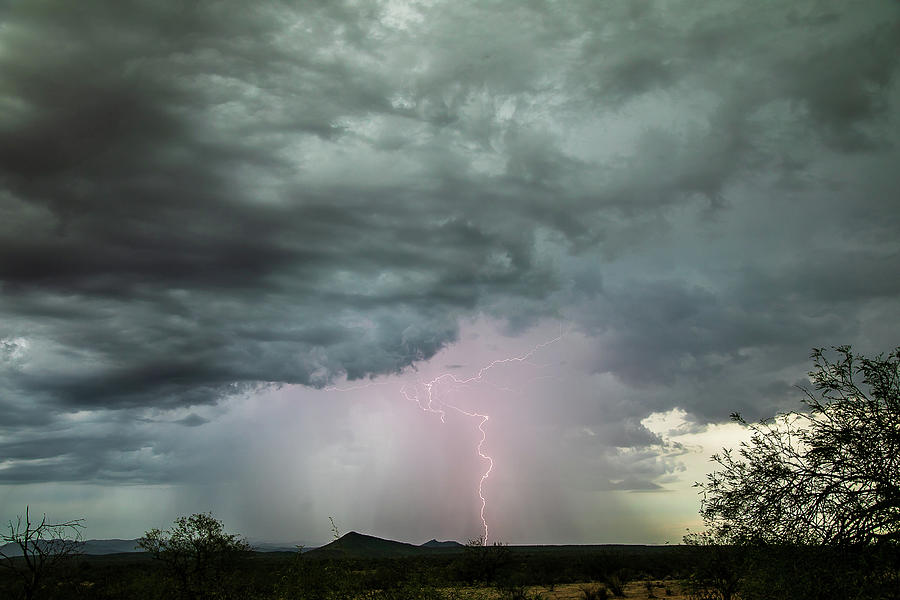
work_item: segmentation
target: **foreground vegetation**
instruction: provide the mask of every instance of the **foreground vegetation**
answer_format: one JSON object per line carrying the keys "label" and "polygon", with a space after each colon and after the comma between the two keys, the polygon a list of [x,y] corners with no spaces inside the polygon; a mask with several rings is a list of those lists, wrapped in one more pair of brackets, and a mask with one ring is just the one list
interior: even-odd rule
{"label": "foreground vegetation", "polygon": [[[90,598],[103,599],[124,598],[147,599],[180,598],[321,599],[365,598],[375,600],[479,598],[583,598],[588,593],[606,590],[610,598],[616,588],[634,597],[646,597],[645,579],[658,582],[653,589],[658,597],[678,597],[681,587],[676,580],[689,576],[688,555],[683,547],[542,547],[470,546],[461,550],[391,558],[317,558],[314,554],[246,552],[227,569],[206,572],[186,586],[183,579],[164,562],[153,559],[150,553],[79,557],[44,581],[41,597],[49,599]],[[15,578],[0,572],[0,598],[16,598],[20,596]]]}
{"label": "foreground vegetation", "polygon": [[[169,566],[146,553],[79,557],[45,577],[36,598],[51,600],[88,599],[107,600],[116,599],[157,600],[167,599],[330,600],[360,599],[373,600],[476,600],[668,598],[675,600],[733,598],[898,598],[897,570],[884,567],[898,564],[896,551],[889,556],[870,553],[835,554],[836,550],[819,547],[780,547],[758,548],[683,545],[660,547],[625,546],[521,547],[490,546],[415,556],[380,558],[318,558],[313,554],[248,552],[223,571],[208,571],[187,586]],[[0,599],[23,598],[19,582],[9,573],[0,572]],[[738,582],[730,596],[722,582],[729,580]]]}

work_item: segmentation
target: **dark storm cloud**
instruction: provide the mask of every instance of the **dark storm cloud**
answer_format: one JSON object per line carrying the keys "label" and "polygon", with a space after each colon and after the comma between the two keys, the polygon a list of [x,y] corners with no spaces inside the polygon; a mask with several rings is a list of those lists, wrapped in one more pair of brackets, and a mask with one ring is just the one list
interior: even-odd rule
{"label": "dark storm cloud", "polygon": [[[10,15],[4,57],[7,112],[0,152],[8,219],[0,249],[0,270],[8,314],[7,339],[39,333],[59,352],[54,361],[85,362],[74,372],[53,368],[10,373],[11,382],[29,395],[73,405],[112,406],[205,402],[261,381],[323,383],[341,371],[353,378],[398,369],[432,354],[454,336],[453,310],[475,310],[482,296],[496,291],[541,298],[547,285],[533,263],[529,236],[487,231],[455,209],[435,205],[442,194],[359,185],[341,189],[339,180],[312,187],[295,176],[301,166],[280,155],[283,135],[334,136],[340,117],[392,112],[390,82],[369,75],[351,59],[314,56],[344,42],[355,47],[364,42],[365,16],[320,10],[307,15],[244,14],[231,18],[210,5],[182,11],[144,7],[112,14],[98,6],[21,6]],[[317,30],[294,54],[270,39],[282,32],[282,15]],[[494,273],[476,274],[469,268],[495,254],[506,262]],[[282,178],[271,202],[261,196],[259,177]],[[372,274],[392,279],[385,290],[373,289]],[[261,106],[240,93],[261,95]]]}
{"label": "dark storm cloud", "polygon": [[0,456],[4,457],[2,472],[3,479],[10,482],[25,481],[41,482],[60,481],[80,481],[98,479],[121,479],[125,473],[132,473],[124,477],[130,480],[155,478],[147,468],[138,474],[140,464],[132,458],[150,443],[146,435],[137,435],[135,430],[108,423],[81,423],[79,428],[57,427],[52,429],[20,427],[15,433],[4,435],[0,448]]}
{"label": "dark storm cloud", "polygon": [[[386,3],[362,8],[338,3],[272,5],[53,2],[10,4],[0,19],[0,406],[4,414],[0,435],[81,409],[172,409],[207,404],[269,384],[324,385],[343,374],[352,379],[402,370],[457,339],[457,318],[486,312],[519,331],[545,317],[563,315],[610,347],[591,366],[633,386],[632,418],[678,404],[703,420],[728,414],[717,395],[734,382],[754,381],[735,402],[739,408],[779,406],[773,385],[795,383],[796,373],[772,374],[778,364],[801,364],[810,345],[866,341],[866,315],[897,316],[875,302],[897,300],[900,256],[893,236],[900,222],[896,204],[898,25],[896,4],[778,6],[568,3],[555,6],[450,3],[406,12]],[[6,450],[11,460],[60,455],[65,437],[37,449],[17,440]],[[738,210],[749,206],[747,221],[767,211],[773,217],[746,230]],[[69,444],[82,459],[101,451]],[[189,414],[180,424],[201,426],[205,418]],[[111,436],[106,447],[130,447]]]}

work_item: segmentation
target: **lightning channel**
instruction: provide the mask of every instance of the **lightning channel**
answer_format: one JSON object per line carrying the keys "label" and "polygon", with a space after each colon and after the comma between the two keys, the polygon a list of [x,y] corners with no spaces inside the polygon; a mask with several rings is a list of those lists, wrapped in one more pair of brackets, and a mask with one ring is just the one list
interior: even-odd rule
{"label": "lightning channel", "polygon": [[[484,451],[487,438],[486,426],[490,420],[490,415],[473,410],[468,410],[447,401],[448,390],[476,383],[488,383],[483,380],[489,372],[498,367],[512,363],[529,363],[536,353],[544,348],[562,340],[565,334],[560,327],[560,334],[553,338],[537,344],[524,354],[495,359],[480,368],[469,378],[460,378],[452,373],[443,373],[428,381],[418,380],[414,386],[403,384],[400,388],[400,394],[408,401],[414,402],[422,411],[437,415],[444,424],[449,410],[477,421],[476,429],[480,432],[481,436],[475,448],[476,455],[487,465],[480,477],[476,491],[480,504],[479,514],[483,532],[482,543],[486,544],[489,538],[490,530],[486,516],[487,504],[484,487],[495,466],[493,458]],[[346,392],[384,385],[391,385],[391,382],[368,382],[343,387],[331,386],[324,388],[325,391]],[[497,387],[499,391],[509,392],[515,391],[507,387]],[[423,390],[423,394],[419,395],[419,389]],[[546,365],[533,365],[540,368]]]}
{"label": "lightning channel", "polygon": [[[482,435],[476,447],[476,454],[488,465],[480,478],[477,488],[477,494],[481,504],[479,513],[483,531],[482,543],[487,544],[489,537],[489,527],[485,514],[487,506],[487,500],[484,494],[484,485],[494,468],[494,459],[483,451],[487,437],[486,425],[490,419],[489,415],[478,412],[466,410],[444,400],[442,395],[438,395],[435,389],[440,383],[455,387],[482,382],[487,373],[496,367],[511,363],[526,363],[540,350],[560,341],[564,335],[562,330],[558,336],[536,345],[522,355],[496,359],[481,368],[471,377],[462,379],[451,373],[442,373],[428,382],[418,382],[425,392],[425,401],[421,399],[416,390],[411,396],[405,384],[400,391],[407,400],[415,402],[423,411],[438,414],[442,424],[446,422],[447,408],[462,415],[479,420],[476,428]],[[512,391],[507,388],[499,388],[505,391]]]}

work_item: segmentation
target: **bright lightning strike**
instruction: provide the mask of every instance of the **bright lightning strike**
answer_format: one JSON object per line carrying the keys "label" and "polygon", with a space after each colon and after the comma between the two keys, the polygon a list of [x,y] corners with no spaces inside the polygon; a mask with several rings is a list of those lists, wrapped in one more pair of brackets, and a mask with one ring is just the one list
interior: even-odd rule
{"label": "bright lightning strike", "polygon": [[[481,437],[476,448],[476,452],[480,458],[488,463],[487,468],[480,478],[477,490],[481,503],[480,514],[484,532],[484,542],[488,539],[489,530],[485,516],[486,500],[483,490],[484,481],[489,477],[494,465],[492,457],[484,453],[483,448],[487,435],[484,426],[490,418],[488,415],[475,412],[470,412],[445,402],[440,402],[440,406],[448,408],[466,416],[481,419],[477,427],[481,433]],[[441,423],[445,423],[446,412],[441,408],[433,408],[433,387],[441,377],[421,385],[427,390],[428,401],[424,406],[417,396],[410,396],[405,385],[400,392],[409,400],[416,402],[424,411],[440,414]],[[451,375],[454,384],[463,383]]]}
{"label": "bright lightning strike", "polygon": [[[477,454],[487,465],[480,478],[477,488],[477,494],[480,501],[480,515],[483,531],[483,542],[487,543],[489,536],[489,528],[485,514],[487,506],[487,500],[484,494],[484,485],[494,468],[494,459],[483,451],[487,438],[486,424],[490,419],[489,415],[474,411],[466,410],[445,400],[446,394],[438,392],[447,387],[454,388],[475,383],[481,383],[488,372],[501,365],[512,363],[527,363],[540,350],[561,340],[565,334],[561,332],[558,336],[536,345],[524,354],[494,360],[478,370],[476,374],[468,378],[462,379],[451,373],[444,373],[426,382],[417,382],[415,391],[410,393],[407,385],[401,386],[400,393],[408,400],[416,403],[419,408],[426,412],[438,414],[442,424],[446,422],[447,410],[452,410],[464,416],[478,420],[477,429],[482,435],[475,449]],[[347,387],[326,387],[325,391],[353,391],[379,385],[389,385],[389,382],[371,382]],[[424,389],[423,397],[419,397],[418,388]],[[508,388],[498,388],[504,391],[513,391]]]}
{"label": "bright lightning strike", "polygon": [[476,490],[481,503],[480,514],[483,531],[483,541],[486,545],[489,538],[489,528],[485,515],[487,501],[484,492],[484,483],[489,477],[494,467],[494,462],[491,456],[484,453],[483,448],[487,438],[485,426],[490,419],[489,415],[466,410],[442,400],[435,390],[435,386],[443,383],[454,387],[481,382],[486,374],[496,366],[516,362],[527,362],[539,350],[561,340],[563,336],[562,332],[559,336],[535,346],[529,351],[523,355],[497,359],[482,368],[473,376],[466,379],[461,379],[450,373],[441,374],[430,381],[420,384],[425,391],[426,398],[424,402],[420,399],[417,392],[412,396],[408,393],[406,385],[402,387],[401,392],[407,400],[414,401],[424,411],[439,414],[442,423],[445,423],[446,408],[468,417],[480,419],[477,428],[482,434],[475,451],[481,459],[487,463],[487,467],[481,476]]}

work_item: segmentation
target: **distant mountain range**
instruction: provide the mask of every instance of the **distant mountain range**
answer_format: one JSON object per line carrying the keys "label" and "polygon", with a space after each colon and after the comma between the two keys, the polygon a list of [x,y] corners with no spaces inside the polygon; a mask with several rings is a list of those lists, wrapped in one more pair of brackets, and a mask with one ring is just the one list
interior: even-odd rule
{"label": "distant mountain range", "polygon": [[[433,539],[419,546],[402,542],[387,540],[354,532],[351,532],[322,547],[309,549],[304,549],[304,553],[314,553],[319,556],[352,557],[386,557],[415,555],[425,552],[444,551],[463,548],[462,544],[454,541],[440,541]],[[138,546],[138,540],[108,539],[93,539],[82,542],[81,552],[86,555],[104,555],[143,552]],[[297,552],[297,546],[287,544],[262,542],[251,544],[257,552]],[[21,551],[17,545],[9,543],[0,547],[0,551],[9,556],[21,556]]]}
{"label": "distant mountain range", "polygon": [[[109,539],[101,540],[87,540],[82,542],[80,551],[84,554],[91,555],[100,555],[115,554],[135,552],[144,552],[137,545],[137,540]],[[8,543],[0,547],[0,551],[9,556],[21,556],[21,550],[16,544]]]}
{"label": "distant mountain range", "polygon": [[[83,542],[80,550],[83,555],[102,555],[144,552],[138,545],[138,539],[127,540],[119,539],[91,539]],[[251,544],[256,552],[297,552],[297,546],[288,544],[263,542]],[[11,543],[0,546],[0,551],[9,556],[21,556],[21,550],[17,545]]]}

